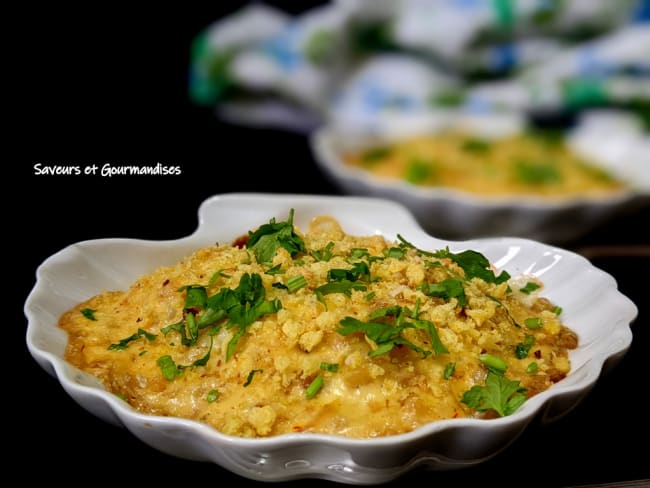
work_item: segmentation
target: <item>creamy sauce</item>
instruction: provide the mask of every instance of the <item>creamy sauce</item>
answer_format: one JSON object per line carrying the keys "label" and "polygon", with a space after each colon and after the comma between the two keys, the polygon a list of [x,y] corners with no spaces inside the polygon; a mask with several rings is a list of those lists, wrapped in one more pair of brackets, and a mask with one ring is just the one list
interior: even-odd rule
{"label": "creamy sauce", "polygon": [[[483,385],[488,371],[479,358],[486,353],[502,358],[508,366],[504,377],[519,381],[530,397],[562,379],[571,370],[567,350],[577,345],[577,337],[561,323],[553,305],[535,291],[529,295],[520,291],[522,284],[514,280],[496,285],[477,278],[463,281],[465,306],[460,306],[458,296],[449,298],[426,295],[420,286],[455,278],[463,280],[464,270],[448,258],[431,258],[403,245],[397,254],[387,251],[399,245],[380,236],[355,237],[345,234],[334,219],[324,217],[316,220],[303,236],[308,252],[293,257],[282,247],[272,260],[282,274],[268,274],[269,265],[260,265],[249,248],[226,245],[203,248],[172,267],[162,267],[136,281],[128,291],[108,291],[89,299],[61,316],[60,326],[69,333],[66,360],[99,378],[107,388],[144,413],[195,419],[233,436],[260,437],[299,432],[318,432],[358,438],[370,438],[407,432],[435,420],[473,416],[493,416],[495,412],[480,413],[461,402],[464,393],[476,385]],[[183,320],[187,285],[204,285],[209,297],[226,288],[235,289],[245,274],[259,274],[268,300],[280,300],[282,308],[256,319],[237,343],[230,358],[226,357],[235,329],[223,326],[211,337],[211,328],[201,329],[193,346],[182,345],[180,333],[161,329]],[[432,353],[432,336],[424,329],[406,328],[401,336],[426,353],[402,345],[373,357],[368,355],[379,346],[362,333],[343,334],[339,331],[346,316],[367,322],[372,313],[389,306],[401,306],[410,322],[415,318],[433,324],[447,353]],[[351,269],[358,262],[367,263],[371,275],[358,280],[359,289],[319,296],[315,291],[327,282],[330,269]],[[164,373],[160,358],[169,355],[174,364],[188,366],[169,378]],[[300,274],[307,284],[294,291],[277,286]],[[534,343],[524,358],[515,357],[516,346],[527,340],[532,335]],[[306,392],[320,374],[323,385],[309,399]],[[329,250],[329,260],[316,260],[313,251]],[[209,361],[192,366],[210,351]],[[530,318],[539,328],[522,326]],[[444,376],[451,364],[455,365],[451,375]],[[388,321],[381,317],[370,321]]]}

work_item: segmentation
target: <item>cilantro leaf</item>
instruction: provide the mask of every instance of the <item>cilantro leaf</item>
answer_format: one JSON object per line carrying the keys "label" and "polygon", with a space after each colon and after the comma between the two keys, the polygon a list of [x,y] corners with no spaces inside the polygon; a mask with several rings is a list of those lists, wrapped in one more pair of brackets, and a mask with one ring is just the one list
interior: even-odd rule
{"label": "cilantro leaf", "polygon": [[182,368],[178,366],[170,355],[165,355],[158,358],[157,363],[160,367],[163,374],[168,381],[172,381],[178,376],[182,374]]}
{"label": "cilantro leaf", "polygon": [[450,252],[448,246],[446,249],[435,252],[433,257],[450,259],[464,270],[466,279],[470,279],[476,277],[486,282],[491,283],[500,284],[510,279],[510,275],[506,271],[502,271],[497,277],[491,268],[488,259],[482,254],[472,250],[467,250],[460,253],[454,253]]}
{"label": "cilantro leaf", "polygon": [[446,364],[445,369],[444,367],[443,377],[445,380],[449,380],[453,375],[455,371],[455,366],[457,365],[453,362],[451,362]]}
{"label": "cilantro leaf", "polygon": [[[432,353],[439,354],[447,353],[448,351],[440,340],[433,322],[425,320],[415,320],[411,322],[405,319],[405,310],[397,305],[376,310],[369,317],[371,321],[365,322],[349,316],[340,321],[341,327],[336,331],[341,335],[345,336],[355,333],[362,333],[376,344],[377,348],[368,353],[369,358],[388,353],[397,345],[404,345],[426,357]],[[432,346],[432,351],[423,349],[402,336],[402,332],[407,329],[423,329],[430,335]],[[376,322],[372,321],[381,318],[393,318],[394,323]]]}
{"label": "cilantro leaf", "polygon": [[467,305],[466,297],[462,283],[460,280],[450,278],[438,283],[426,283],[419,286],[418,289],[422,290],[425,295],[448,299],[457,298],[458,304],[459,306],[463,307]]}
{"label": "cilantro leaf", "polygon": [[144,336],[150,342],[156,339],[157,335],[149,333],[143,329],[138,328],[137,332],[128,337],[123,339],[116,343],[109,345],[108,350],[125,350],[131,342],[136,340]]}
{"label": "cilantro leaf", "polygon": [[339,364],[337,363],[333,363],[321,362],[320,367],[320,369],[326,371],[334,373],[338,372],[339,368]]}
{"label": "cilantro leaf", "polygon": [[535,339],[533,335],[526,335],[524,341],[523,341],[515,346],[515,356],[519,359],[525,359],[528,355],[531,347],[534,345]]}
{"label": "cilantro leaf", "polygon": [[515,412],[526,400],[525,394],[525,389],[521,388],[519,381],[511,381],[501,375],[489,371],[484,386],[476,385],[462,395],[461,402],[469,407],[480,412],[484,412],[491,409],[495,411],[501,416],[506,416]]}
{"label": "cilantro leaf", "polygon": [[276,223],[274,218],[267,224],[261,225],[255,232],[249,231],[248,238],[246,246],[253,251],[259,263],[268,265],[272,264],[273,259],[279,249],[282,248],[286,249],[292,257],[301,252],[306,252],[306,247],[302,238],[295,232],[293,224],[294,209],[291,209],[287,221]]}
{"label": "cilantro leaf", "polygon": [[85,308],[80,311],[83,316],[89,320],[93,321],[97,320],[93,314],[97,311],[94,309],[89,308]]}
{"label": "cilantro leaf", "polygon": [[254,369],[250,371],[244,384],[243,385],[244,387],[248,387],[251,383],[256,373],[261,373],[264,371],[261,369]]}
{"label": "cilantro leaf", "polygon": [[529,282],[525,283],[527,284],[521,288],[520,287],[520,292],[521,292],[528,295],[529,294],[540,288],[540,285],[534,282],[529,281]]}

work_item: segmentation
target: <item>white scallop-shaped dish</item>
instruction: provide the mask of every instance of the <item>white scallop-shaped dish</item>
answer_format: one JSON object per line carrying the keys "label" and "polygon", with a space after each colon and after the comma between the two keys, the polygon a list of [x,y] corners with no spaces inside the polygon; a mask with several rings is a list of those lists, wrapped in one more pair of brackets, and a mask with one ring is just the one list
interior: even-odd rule
{"label": "white scallop-shaped dish", "polygon": [[[490,238],[460,242],[441,241],[425,233],[404,206],[387,200],[363,197],[251,194],[223,194],[208,199],[200,206],[198,230],[188,237],[167,242],[124,239],[102,239],[74,243],[45,260],[37,270],[37,281],[24,306],[28,320],[27,347],[38,363],[59,381],[66,392],[86,409],[106,421],[123,426],[147,444],[163,452],[186,459],[213,462],[244,477],[257,480],[278,481],[305,478],[322,478],[350,484],[371,484],[389,481],[422,464],[434,469],[450,469],[473,465],[492,457],[514,441],[534,417],[548,422],[570,411],[594,385],[605,367],[613,364],[624,355],[632,341],[630,325],[638,313],[634,304],[617,290],[616,280],[580,256],[566,250],[521,238]],[[533,274],[546,283],[542,294],[563,307],[563,321],[579,334],[580,346],[571,352],[572,370],[565,379],[527,401],[517,412],[507,417],[489,420],[467,418],[437,421],[405,434],[372,439],[356,439],[304,433],[257,439],[230,437],[196,421],[141,414],[103,388],[99,381],[63,360],[67,336],[57,325],[61,313],[105,289],[127,289],[134,280],[160,266],[172,264],[200,247],[229,241],[274,218],[284,218],[293,207],[296,225],[303,230],[316,215],[328,214],[336,218],[347,233],[354,235],[379,234],[395,241],[398,233],[420,248],[434,250],[449,246],[453,252],[472,248],[486,255],[497,268],[506,270],[514,277]]]}

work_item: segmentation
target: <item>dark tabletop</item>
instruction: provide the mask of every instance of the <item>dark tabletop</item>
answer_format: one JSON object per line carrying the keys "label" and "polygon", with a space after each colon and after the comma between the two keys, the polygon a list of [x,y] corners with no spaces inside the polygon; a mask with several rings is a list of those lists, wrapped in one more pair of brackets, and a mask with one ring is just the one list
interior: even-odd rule
{"label": "dark tabletop", "polygon": [[[34,281],[34,270],[44,259],[60,249],[79,240],[109,237],[174,239],[188,235],[196,228],[198,204],[213,194],[235,192],[342,194],[315,166],[305,135],[233,126],[218,121],[211,110],[192,106],[187,97],[188,44],[197,31],[234,7],[223,5],[186,14],[172,10],[133,13],[129,11],[84,12],[86,22],[73,21],[72,13],[57,8],[28,23],[31,40],[25,50],[32,62],[25,74],[24,127],[32,142],[24,147],[18,165],[17,189],[25,200],[5,210],[11,232],[4,236],[20,251],[20,274],[10,281],[12,312],[10,327],[19,359],[5,366],[8,384],[4,389],[6,421],[20,425],[21,433],[13,442],[15,460],[32,459],[35,466],[59,464],[58,470],[50,471],[49,480],[77,484],[82,468],[110,481],[159,487],[173,479],[195,484],[207,482],[253,484],[211,464],[184,461],[164,455],[138,441],[128,431],[104,423],[82,409],[35,362],[24,347],[25,320],[21,309]],[[618,217],[584,236],[562,246],[588,255],[594,264],[615,276],[620,290],[637,304],[640,313],[633,326],[634,340],[625,358],[602,379],[575,410],[550,425],[533,425],[500,455],[475,467],[449,472],[414,471],[393,484],[427,483],[431,486],[529,486],[561,487],[591,483],[650,478],[648,439],[650,424],[645,400],[650,342],[649,263],[647,232],[650,220],[648,207]],[[181,166],[181,176],[35,176],[34,163],[55,165],[126,164]],[[295,486],[326,485],[330,482],[310,480],[288,483]]]}

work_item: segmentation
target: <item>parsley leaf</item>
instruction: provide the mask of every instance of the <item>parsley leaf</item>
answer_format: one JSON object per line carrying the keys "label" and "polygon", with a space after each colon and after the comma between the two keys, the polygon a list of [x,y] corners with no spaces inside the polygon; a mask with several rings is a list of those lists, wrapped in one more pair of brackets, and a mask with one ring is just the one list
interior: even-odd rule
{"label": "parsley leaf", "polygon": [[97,311],[94,309],[89,308],[85,308],[80,311],[83,316],[89,320],[93,321],[97,320],[93,314]]}
{"label": "parsley leaf", "polygon": [[445,380],[449,380],[453,375],[455,371],[455,366],[457,365],[453,362],[451,362],[446,364],[445,369],[444,367],[443,377]]}
{"label": "parsley leaf", "polygon": [[173,358],[169,355],[165,355],[158,358],[157,363],[160,367],[164,376],[168,381],[172,381],[178,376],[182,375],[182,367],[177,366]]}
{"label": "parsley leaf", "polygon": [[466,297],[462,283],[460,280],[450,278],[438,283],[425,283],[419,286],[418,289],[422,290],[425,295],[448,299],[457,298],[458,304],[459,306],[463,307],[467,305]]}
{"label": "parsley leaf", "polygon": [[320,369],[326,371],[334,373],[338,372],[339,368],[339,367],[338,363],[333,363],[321,362],[320,367]]}
{"label": "parsley leaf", "polygon": [[476,277],[488,283],[500,284],[510,279],[510,275],[506,271],[502,271],[497,277],[491,268],[488,259],[482,254],[472,250],[467,250],[460,253],[454,253],[450,252],[448,246],[446,249],[435,252],[433,257],[442,258],[449,258],[464,270],[466,279],[470,279]]}
{"label": "parsley leaf", "polygon": [[540,288],[540,285],[534,282],[528,281],[524,287],[520,288],[520,292],[521,292],[528,295],[529,294]]}
{"label": "parsley leaf", "polygon": [[379,147],[373,148],[367,150],[362,153],[361,158],[362,162],[367,165],[371,165],[382,160],[391,155],[392,151],[389,147]]}
{"label": "parsley leaf", "polygon": [[535,339],[533,335],[526,335],[523,342],[519,343],[515,346],[515,356],[519,359],[525,359],[528,355],[531,347],[534,345]]}
{"label": "parsley leaf", "polygon": [[251,383],[256,373],[261,373],[264,371],[261,369],[254,369],[250,371],[247,377],[247,379],[243,385],[244,387],[248,387]]}
{"label": "parsley leaf", "polygon": [[109,345],[108,350],[125,350],[131,342],[136,340],[144,336],[150,342],[156,339],[157,335],[149,333],[141,328],[138,328],[137,332],[128,337],[123,339],[116,343]]}
{"label": "parsley leaf", "polygon": [[525,389],[521,388],[519,381],[511,381],[501,375],[489,371],[484,386],[476,385],[462,395],[461,402],[469,407],[478,411],[483,412],[491,409],[497,412],[501,416],[506,416],[513,413],[525,402],[526,398],[524,394]]}
{"label": "parsley leaf", "polygon": [[293,224],[294,209],[291,209],[287,221],[276,223],[274,218],[267,224],[263,224],[255,232],[249,231],[248,238],[246,246],[253,251],[259,263],[268,265],[272,264],[273,259],[279,249],[283,248],[289,252],[292,257],[301,252],[306,252],[305,244],[302,238],[295,232]]}
{"label": "parsley leaf", "polygon": [[[399,306],[392,306],[376,310],[369,316],[370,321],[364,322],[349,316],[340,321],[341,327],[336,331],[341,335],[345,336],[355,333],[362,333],[376,344],[377,348],[368,353],[369,358],[388,353],[397,345],[404,345],[426,357],[432,353],[439,354],[447,353],[448,351],[440,340],[435,327],[433,323],[427,320],[415,320],[411,322],[405,319],[405,310]],[[424,330],[429,334],[432,345],[432,351],[425,350],[403,337],[402,332],[407,329],[419,329]],[[378,322],[372,321],[381,318],[393,318],[394,323]]]}

